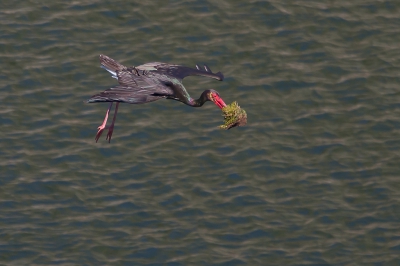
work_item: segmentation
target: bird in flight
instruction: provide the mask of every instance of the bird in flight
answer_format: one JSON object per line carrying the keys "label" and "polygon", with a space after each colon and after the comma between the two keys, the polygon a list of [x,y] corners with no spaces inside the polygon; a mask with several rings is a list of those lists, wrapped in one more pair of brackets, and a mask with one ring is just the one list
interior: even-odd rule
{"label": "bird in flight", "polygon": [[[206,101],[211,101],[221,109],[227,105],[224,102],[217,91],[212,89],[205,90],[198,99],[192,98],[182,84],[182,80],[188,76],[202,76],[212,78],[221,81],[225,78],[221,72],[216,73],[212,73],[208,66],[204,65],[204,70],[197,65],[195,69],[183,66],[157,62],[153,62],[134,67],[126,67],[108,56],[100,55],[100,59],[101,67],[107,70],[114,78],[118,80],[119,85],[108,89],[98,94],[93,95],[87,102],[89,103],[100,102],[110,102],[109,106],[102,124],[98,127],[98,131],[95,137],[96,143],[105,129],[108,129],[106,140],[111,141],[115,122],[118,110],[119,103],[142,104],[155,101],[163,98],[168,99],[176,100],[193,107],[201,107]],[[109,114],[114,102],[116,103],[113,120],[110,126],[106,127]]]}

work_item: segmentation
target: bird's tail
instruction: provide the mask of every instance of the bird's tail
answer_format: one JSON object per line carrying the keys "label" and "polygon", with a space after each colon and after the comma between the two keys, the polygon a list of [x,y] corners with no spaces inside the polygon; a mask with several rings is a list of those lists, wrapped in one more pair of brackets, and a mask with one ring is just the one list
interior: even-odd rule
{"label": "bird's tail", "polygon": [[101,65],[101,67],[105,69],[110,73],[112,74],[112,77],[117,79],[117,75],[116,71],[119,71],[127,69],[128,68],[119,63],[113,59],[105,55],[102,55],[102,53],[99,57]]}

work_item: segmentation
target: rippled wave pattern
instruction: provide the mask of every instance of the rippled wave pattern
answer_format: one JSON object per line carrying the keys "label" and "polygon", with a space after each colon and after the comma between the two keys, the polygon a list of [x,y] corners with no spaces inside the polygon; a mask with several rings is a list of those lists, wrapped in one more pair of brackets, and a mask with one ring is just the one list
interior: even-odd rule
{"label": "rippled wave pattern", "polygon": [[[35,1],[5,2],[0,5],[0,95],[1,107],[0,174],[0,264],[9,265],[400,265],[400,184],[399,180],[400,80],[400,3],[393,1],[275,1],[84,1],[51,1],[45,5]],[[109,105],[83,103],[92,95],[115,85],[116,81],[99,66],[98,54],[105,54],[129,66],[154,61],[191,65],[207,63],[213,71],[222,71],[226,78],[223,82],[197,77],[185,79],[184,85],[195,99],[205,89],[216,88],[227,103],[237,100],[248,113],[248,126],[227,131],[217,129],[222,122],[221,112],[210,103],[200,108],[192,108],[175,101],[163,100],[143,105],[121,104],[112,142],[106,142],[104,135],[97,144],[93,139]]]}

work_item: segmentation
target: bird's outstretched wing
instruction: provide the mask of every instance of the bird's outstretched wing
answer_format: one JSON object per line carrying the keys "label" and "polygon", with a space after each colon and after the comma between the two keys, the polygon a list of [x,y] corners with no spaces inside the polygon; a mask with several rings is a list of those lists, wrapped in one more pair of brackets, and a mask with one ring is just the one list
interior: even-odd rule
{"label": "bird's outstretched wing", "polygon": [[[177,78],[181,80],[188,76],[203,76],[213,78],[221,81],[225,78],[221,72],[213,73],[207,65],[203,66],[204,70],[199,67],[199,65],[196,65],[196,68],[190,68],[185,66],[169,64],[165,63],[157,62],[151,62],[136,67],[137,70],[146,71],[153,71],[158,73],[168,75]],[[118,79],[117,72],[124,71],[130,72],[134,71],[135,67],[127,67],[119,63],[113,59],[105,55],[99,55],[100,61],[102,67],[112,74],[112,77]]]}
{"label": "bird's outstretched wing", "polygon": [[179,65],[174,65],[165,63],[157,62],[153,62],[151,63],[147,63],[136,67],[136,69],[147,71],[153,71],[170,76],[177,78],[181,80],[188,76],[201,76],[213,78],[221,81],[225,78],[221,72],[213,73],[207,65],[204,65],[204,71],[196,64],[196,69],[183,66]]}
{"label": "bird's outstretched wing", "polygon": [[146,89],[142,89],[138,87],[133,87],[115,86],[117,87],[110,88],[98,94],[94,95],[86,101],[89,103],[100,102],[121,102],[133,104],[141,104],[150,102],[158,100],[164,98],[169,97],[162,92],[158,93],[157,91],[150,92],[150,91]]}
{"label": "bird's outstretched wing", "polygon": [[116,71],[116,77],[121,85],[106,90],[103,92],[95,95],[91,97],[88,101],[89,103],[96,102],[122,102],[134,104],[140,104],[154,101],[159,99],[168,97],[173,96],[173,92],[171,88],[162,84],[158,79],[154,79],[143,75],[139,77],[128,70],[123,70],[121,71]]}

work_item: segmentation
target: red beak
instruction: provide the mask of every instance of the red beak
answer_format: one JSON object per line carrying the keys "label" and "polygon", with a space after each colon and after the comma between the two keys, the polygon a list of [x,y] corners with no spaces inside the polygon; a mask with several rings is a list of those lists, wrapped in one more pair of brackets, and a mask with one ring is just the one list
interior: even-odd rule
{"label": "red beak", "polygon": [[214,103],[221,109],[226,106],[225,102],[223,101],[221,97],[220,97],[216,94],[212,94],[212,98]]}

